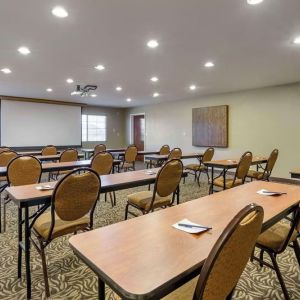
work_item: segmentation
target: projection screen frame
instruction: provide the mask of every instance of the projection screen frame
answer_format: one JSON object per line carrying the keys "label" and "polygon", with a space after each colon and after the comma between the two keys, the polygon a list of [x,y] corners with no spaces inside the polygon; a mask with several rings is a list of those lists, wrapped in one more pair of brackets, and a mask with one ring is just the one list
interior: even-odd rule
{"label": "projection screen frame", "polygon": [[[66,102],[54,100],[40,99],[22,98],[7,96],[0,96],[0,117],[1,119],[2,109],[2,101],[16,101],[33,103],[42,104],[65,105],[63,106],[80,106],[80,113],[82,117],[82,107],[87,105],[82,103]],[[40,150],[46,146],[48,145],[38,145],[36,146],[11,146],[10,148],[13,150],[17,151],[36,150]],[[76,148],[81,148],[82,146],[82,130],[80,130],[80,144],[76,145],[55,145],[57,149]],[[2,120],[0,120],[0,144],[3,148],[3,146],[9,146],[7,145],[2,145],[2,128],[1,130],[2,123],[1,125]],[[80,119],[80,123],[81,125],[81,121]]]}

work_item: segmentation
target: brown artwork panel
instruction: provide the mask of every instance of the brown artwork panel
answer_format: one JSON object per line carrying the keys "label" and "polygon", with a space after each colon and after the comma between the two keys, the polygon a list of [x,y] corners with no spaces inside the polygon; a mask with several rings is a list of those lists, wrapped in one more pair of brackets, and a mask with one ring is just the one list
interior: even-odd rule
{"label": "brown artwork panel", "polygon": [[193,134],[192,138],[193,146],[210,147],[228,147],[228,105],[224,105],[220,106],[207,107],[197,108],[192,109],[192,118]]}

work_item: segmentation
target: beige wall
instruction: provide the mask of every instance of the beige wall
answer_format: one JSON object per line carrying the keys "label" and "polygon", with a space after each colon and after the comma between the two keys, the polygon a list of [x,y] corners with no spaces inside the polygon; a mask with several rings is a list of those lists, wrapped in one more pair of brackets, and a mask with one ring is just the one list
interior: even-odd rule
{"label": "beige wall", "polygon": [[100,141],[96,142],[83,142],[82,145],[83,148],[93,148],[97,144],[101,142],[105,143],[108,148],[117,148],[125,146],[125,113],[124,109],[107,107],[87,106],[88,107],[83,107],[82,112],[84,114],[103,115],[107,115],[107,142]]}
{"label": "beige wall", "polygon": [[145,113],[146,121],[146,150],[156,150],[166,143],[173,147],[177,146],[182,148],[184,152],[200,151],[204,148],[192,147],[192,108],[219,105],[229,105],[229,147],[225,149],[217,149],[215,158],[235,158],[240,156],[244,151],[249,150],[255,155],[263,155],[268,156],[273,148],[279,148],[279,158],[274,170],[273,176],[289,178],[289,171],[296,167],[300,167],[300,137],[298,133],[300,128],[300,84],[287,85],[253,90],[235,93],[231,93],[202,97],[192,100],[185,100],[177,102],[165,103],[128,109],[126,113],[126,142],[130,143],[130,114]]}

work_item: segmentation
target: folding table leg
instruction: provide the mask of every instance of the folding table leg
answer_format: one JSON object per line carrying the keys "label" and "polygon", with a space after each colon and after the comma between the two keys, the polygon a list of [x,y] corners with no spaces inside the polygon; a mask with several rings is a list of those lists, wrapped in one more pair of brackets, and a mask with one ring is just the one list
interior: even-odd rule
{"label": "folding table leg", "polygon": [[29,216],[29,208],[27,207],[25,207],[25,250],[25,260],[26,272],[27,292],[27,299],[31,299],[31,282],[30,263],[30,235]]}
{"label": "folding table leg", "polygon": [[98,299],[101,300],[105,300],[105,283],[100,279],[102,278],[98,277]]}
{"label": "folding table leg", "polygon": [[20,208],[18,208],[18,276],[19,280],[21,278],[22,270],[22,245],[21,247],[22,239],[22,209]]}

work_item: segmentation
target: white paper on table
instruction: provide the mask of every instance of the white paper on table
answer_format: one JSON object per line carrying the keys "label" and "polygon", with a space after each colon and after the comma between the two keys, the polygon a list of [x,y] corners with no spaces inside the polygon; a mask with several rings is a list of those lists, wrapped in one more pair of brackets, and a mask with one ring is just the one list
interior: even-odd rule
{"label": "white paper on table", "polygon": [[150,171],[145,171],[145,174],[150,175],[154,175],[157,173],[153,171],[148,170]]}
{"label": "white paper on table", "polygon": [[209,230],[205,228],[187,227],[177,225],[179,224],[185,224],[190,225],[203,226],[203,225],[195,223],[192,222],[187,219],[183,219],[176,223],[171,226],[182,231],[189,233],[198,233],[203,232]]}
{"label": "white paper on table", "polygon": [[257,191],[257,194],[268,196],[276,196],[286,194],[285,192],[281,192],[271,191],[264,189],[260,189],[262,190]]}
{"label": "white paper on table", "polygon": [[36,189],[41,191],[52,190],[54,189],[54,186],[48,185],[39,185],[41,186],[37,186]]}

